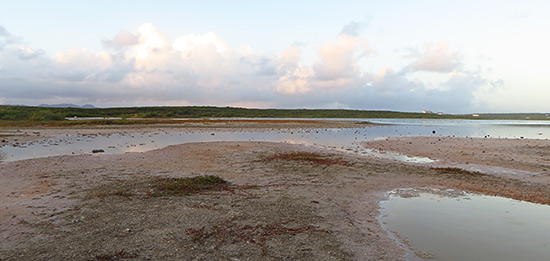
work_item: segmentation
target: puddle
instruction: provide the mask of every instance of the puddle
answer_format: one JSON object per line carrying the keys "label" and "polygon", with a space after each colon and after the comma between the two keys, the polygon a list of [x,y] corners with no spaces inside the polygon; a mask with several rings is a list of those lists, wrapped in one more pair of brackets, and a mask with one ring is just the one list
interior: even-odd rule
{"label": "puddle", "polygon": [[421,157],[411,156],[403,154],[396,152],[367,148],[357,144],[354,144],[354,146],[348,147],[342,150],[344,151],[351,152],[371,157],[380,158],[399,161],[403,162],[423,164],[432,163],[437,161],[426,157]]}
{"label": "puddle", "polygon": [[428,162],[432,160],[412,157],[397,153],[374,151],[357,144],[358,142],[370,140],[380,136],[380,131],[372,128],[358,128],[354,129],[300,129],[282,132],[278,131],[225,131],[221,130],[209,131],[189,131],[175,132],[151,131],[136,133],[95,134],[91,135],[69,135],[53,138],[0,146],[0,153],[4,153],[4,161],[12,161],[49,156],[66,155],[91,154],[95,150],[103,150],[102,153],[113,154],[120,154],[128,152],[144,152],[165,147],[171,145],[194,142],[229,141],[257,141],[280,142],[309,145],[353,153],[408,162]]}
{"label": "puddle", "polygon": [[104,150],[104,153],[117,154],[129,152],[143,152],[172,145],[193,142],[226,141],[257,141],[284,142],[324,147],[368,156],[396,160],[413,163],[432,163],[431,158],[413,157],[397,153],[363,148],[358,143],[387,137],[408,136],[434,136],[483,137],[487,136],[505,138],[523,137],[527,138],[550,139],[550,122],[545,121],[537,125],[532,122],[491,121],[435,120],[377,119],[353,119],[359,121],[368,121],[393,125],[341,129],[285,129],[285,131],[272,130],[260,131],[225,131],[221,130],[201,131],[139,132],[129,133],[67,136],[19,144],[8,144],[0,143],[0,154],[3,154],[3,161],[13,161],[32,158],[63,155],[80,154],[91,154],[93,150]]}
{"label": "puddle", "polygon": [[506,198],[471,194],[453,190],[417,189],[401,189],[388,192],[388,200],[380,202],[381,214],[378,219],[382,225],[404,248],[408,250],[407,259],[416,260],[428,259],[439,260],[547,260],[550,256],[550,206],[519,201]]}

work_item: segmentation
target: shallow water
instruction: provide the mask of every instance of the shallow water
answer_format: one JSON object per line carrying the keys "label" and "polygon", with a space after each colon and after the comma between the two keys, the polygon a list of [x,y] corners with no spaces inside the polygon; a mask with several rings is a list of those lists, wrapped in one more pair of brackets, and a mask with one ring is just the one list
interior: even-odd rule
{"label": "shallow water", "polygon": [[356,143],[392,136],[445,136],[468,137],[527,138],[546,139],[550,138],[550,122],[542,121],[489,121],[443,120],[393,119],[352,119],[358,121],[367,121],[383,124],[390,124],[366,128],[364,127],[345,129],[305,129],[280,132],[275,130],[269,131],[231,131],[217,130],[210,132],[192,132],[183,130],[179,132],[127,133],[103,135],[69,136],[21,144],[17,146],[5,146],[0,148],[4,161],[12,161],[40,157],[76,154],[89,154],[95,149],[102,149],[107,153],[143,152],[172,145],[193,142],[222,141],[261,141],[284,142],[318,146],[383,158],[395,159],[411,162],[432,162],[428,158],[408,157],[400,154],[366,149]]}
{"label": "shallow water", "polygon": [[387,200],[380,203],[382,213],[379,219],[385,228],[409,250],[408,258],[415,259],[415,252],[422,256],[427,257],[433,256],[436,260],[549,260],[550,254],[550,206],[530,203],[505,198],[470,194],[457,191],[443,191],[424,189],[391,191]]}

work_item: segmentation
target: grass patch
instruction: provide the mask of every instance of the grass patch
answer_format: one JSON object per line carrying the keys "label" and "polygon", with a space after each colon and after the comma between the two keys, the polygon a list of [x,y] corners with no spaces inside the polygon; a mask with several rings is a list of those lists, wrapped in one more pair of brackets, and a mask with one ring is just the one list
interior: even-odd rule
{"label": "grass patch", "polygon": [[478,177],[482,176],[486,176],[485,174],[478,172],[465,170],[460,168],[454,167],[447,167],[443,168],[430,168],[435,171],[439,174],[447,175],[451,175],[455,177],[459,177],[461,176],[465,178]]}
{"label": "grass patch", "polygon": [[134,194],[134,193],[124,189],[118,189],[118,190],[106,192],[103,192],[94,194],[94,196],[99,198],[103,198],[111,196],[116,196],[129,198],[135,195]]}
{"label": "grass patch", "polygon": [[281,153],[266,157],[265,156],[265,160],[271,161],[271,160],[294,161],[304,162],[317,165],[325,165],[327,166],[332,165],[336,165],[351,166],[351,163],[339,158],[335,158],[328,156],[316,153],[306,152],[293,152],[291,153]]}
{"label": "grass patch", "polygon": [[[433,170],[442,178],[448,180],[443,184],[440,185],[449,186],[461,190],[488,195],[499,196],[536,203],[550,205],[550,190],[547,185],[539,184],[535,184],[514,179],[508,179],[491,175],[484,174],[479,172],[469,171],[458,168],[449,167],[447,168],[430,168]],[[453,184],[449,185],[449,181]]]}
{"label": "grass patch", "polygon": [[208,228],[203,227],[199,229],[187,229],[187,233],[192,239],[195,242],[203,244],[209,239],[213,239],[216,244],[214,249],[217,249],[226,242],[233,243],[241,240],[247,243],[252,243],[260,247],[263,255],[267,254],[267,249],[265,242],[278,235],[294,235],[306,232],[315,232],[330,233],[327,231],[314,226],[305,226],[293,228],[285,226],[287,224],[291,221],[287,221],[285,222],[262,225],[250,226],[252,225],[239,225],[229,222],[224,222],[219,225]]}
{"label": "grass patch", "polygon": [[219,177],[211,175],[205,175],[207,176],[202,176],[179,178],[165,178],[156,180],[152,185],[154,192],[151,193],[152,196],[179,196],[195,194],[200,192],[209,191],[222,190],[228,187],[231,184]]}

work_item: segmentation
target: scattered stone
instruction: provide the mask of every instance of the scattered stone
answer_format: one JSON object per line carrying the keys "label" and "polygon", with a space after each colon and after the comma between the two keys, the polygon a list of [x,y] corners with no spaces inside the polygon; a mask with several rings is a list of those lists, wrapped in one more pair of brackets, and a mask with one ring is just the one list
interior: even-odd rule
{"label": "scattered stone", "polygon": [[423,259],[432,259],[436,257],[431,253],[427,252],[418,251],[414,253],[419,257]]}

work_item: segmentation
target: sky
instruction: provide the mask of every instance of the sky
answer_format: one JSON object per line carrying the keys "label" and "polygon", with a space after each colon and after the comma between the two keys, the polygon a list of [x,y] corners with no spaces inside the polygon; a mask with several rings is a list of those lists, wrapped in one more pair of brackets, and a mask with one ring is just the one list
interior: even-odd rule
{"label": "sky", "polygon": [[447,113],[513,112],[550,112],[550,1],[468,1],[391,1],[321,1],[239,1],[138,1],[62,1],[0,0],[0,104],[29,105],[69,103],[80,105],[91,104],[97,107],[190,105],[259,108],[317,108],[413,111],[428,110]]}

